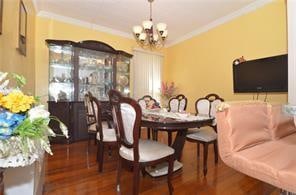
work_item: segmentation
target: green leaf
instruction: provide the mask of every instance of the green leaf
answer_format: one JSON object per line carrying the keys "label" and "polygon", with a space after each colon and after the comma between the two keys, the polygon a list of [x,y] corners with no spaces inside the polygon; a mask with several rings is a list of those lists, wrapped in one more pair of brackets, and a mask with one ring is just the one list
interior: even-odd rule
{"label": "green leaf", "polygon": [[47,129],[48,121],[50,119],[39,118],[35,119],[32,121],[28,118],[27,118],[17,127],[16,128],[14,132],[15,135],[18,135],[22,137],[39,138],[43,137],[47,132],[46,133]]}
{"label": "green leaf", "polygon": [[17,73],[12,73],[13,78],[16,80],[17,86],[17,87],[22,88],[26,83],[26,78],[24,76],[16,74]]}
{"label": "green leaf", "polygon": [[39,96],[34,96],[35,101],[36,103],[40,103],[41,97]]}

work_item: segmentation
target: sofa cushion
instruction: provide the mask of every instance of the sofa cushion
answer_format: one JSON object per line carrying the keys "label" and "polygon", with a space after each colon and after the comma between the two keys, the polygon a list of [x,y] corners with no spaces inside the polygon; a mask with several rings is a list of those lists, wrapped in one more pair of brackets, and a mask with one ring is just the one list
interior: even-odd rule
{"label": "sofa cushion", "polygon": [[296,129],[293,117],[289,116],[288,115],[283,113],[282,109],[282,105],[273,105],[271,109],[272,120],[271,127],[270,127],[272,139],[275,140],[279,139],[283,137],[291,134],[296,132]]}
{"label": "sofa cushion", "polygon": [[230,166],[234,167],[238,170],[246,174],[269,183],[278,187],[292,192],[296,192],[296,187],[295,183],[296,179],[296,159],[295,155],[290,155],[296,153],[296,133],[295,133],[278,140],[266,142],[233,154],[233,158],[231,159]]}
{"label": "sofa cushion", "polygon": [[234,152],[239,151],[252,146],[271,140],[271,138],[269,130],[269,126],[270,122],[269,115],[268,104],[264,102],[248,102],[250,103],[238,104],[234,104],[225,110],[227,123],[229,124],[229,139],[232,151]]}

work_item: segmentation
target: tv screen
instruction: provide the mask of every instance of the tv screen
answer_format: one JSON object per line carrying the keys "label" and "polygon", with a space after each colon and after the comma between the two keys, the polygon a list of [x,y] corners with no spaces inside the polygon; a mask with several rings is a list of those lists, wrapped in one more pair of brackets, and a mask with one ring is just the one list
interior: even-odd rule
{"label": "tv screen", "polygon": [[288,62],[287,55],[280,55],[266,58],[259,59],[243,62],[237,65],[233,65],[233,73],[234,91],[235,93],[246,92],[288,92]]}

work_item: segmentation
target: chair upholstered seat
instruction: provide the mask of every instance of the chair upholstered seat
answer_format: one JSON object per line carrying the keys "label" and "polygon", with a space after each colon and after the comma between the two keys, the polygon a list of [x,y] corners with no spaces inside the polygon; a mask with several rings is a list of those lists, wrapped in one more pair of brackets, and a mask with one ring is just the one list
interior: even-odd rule
{"label": "chair upholstered seat", "polygon": [[189,128],[187,132],[187,135],[198,132],[200,129],[201,128]]}
{"label": "chair upholstered seat", "polygon": [[[108,123],[104,121],[105,122],[102,122],[103,139],[102,141],[105,142],[116,142],[116,138],[115,129],[110,128],[108,127]],[[95,123],[91,125],[90,125],[88,129],[90,131],[94,131],[92,132],[97,133],[97,140],[100,140],[100,132],[97,131],[96,127],[96,123]]]}
{"label": "chair upholstered seat", "polygon": [[[102,129],[103,133],[103,142],[116,142],[117,138],[116,140],[116,136],[115,129],[111,128],[112,129],[106,128],[104,128]],[[97,134],[97,140],[100,140],[100,135],[98,131]]]}
{"label": "chair upholstered seat", "polygon": [[[146,140],[140,139],[139,142],[139,162],[145,162],[152,161],[163,158],[167,156],[171,155],[174,153],[174,149],[162,143],[151,140]],[[119,151],[120,156],[127,160],[132,161],[134,160],[133,153],[133,148],[127,148],[123,146],[122,146]]]}
{"label": "chair upholstered seat", "polygon": [[192,133],[187,134],[186,138],[193,139],[198,141],[209,142],[213,141],[217,139],[217,133],[210,127],[206,128],[208,127],[203,127],[199,129],[196,129],[196,131]]}
{"label": "chair upholstered seat", "polygon": [[[91,125],[90,125],[88,129],[88,131],[90,131],[93,132],[91,131],[97,132],[96,125],[96,123],[95,123]],[[105,120],[103,123],[102,121],[102,128],[104,129],[108,129],[108,124]]]}

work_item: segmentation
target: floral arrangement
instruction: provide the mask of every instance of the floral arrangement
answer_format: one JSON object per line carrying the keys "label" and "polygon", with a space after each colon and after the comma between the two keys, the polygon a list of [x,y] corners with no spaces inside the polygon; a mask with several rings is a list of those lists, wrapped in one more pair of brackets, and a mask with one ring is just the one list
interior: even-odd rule
{"label": "floral arrangement", "polygon": [[[57,136],[49,126],[48,127],[50,120],[55,120],[59,122],[63,135],[68,138],[68,132],[67,128],[60,120],[55,117],[51,116],[44,106],[40,104],[38,99],[39,98],[24,94],[20,89],[25,85],[26,81],[24,77],[16,74],[11,74],[0,72],[0,159],[3,159],[21,154],[24,161],[25,159],[31,155],[37,150],[44,150],[50,154],[52,154],[49,141],[47,136]],[[9,81],[8,76],[12,77],[15,81],[17,87],[9,87]]]}
{"label": "floral arrangement", "polygon": [[166,82],[162,82],[160,91],[161,93],[161,97],[164,98],[169,99],[173,96],[175,95],[177,87],[176,89],[174,82],[172,82],[169,84]]}

